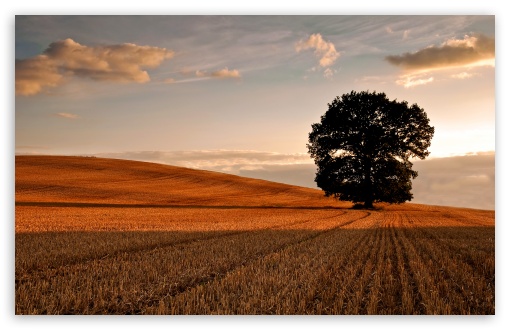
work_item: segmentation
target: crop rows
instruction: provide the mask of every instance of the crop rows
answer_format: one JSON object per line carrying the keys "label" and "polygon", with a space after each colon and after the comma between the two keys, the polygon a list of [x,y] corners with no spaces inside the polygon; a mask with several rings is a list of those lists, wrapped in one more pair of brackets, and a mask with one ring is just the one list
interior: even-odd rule
{"label": "crop rows", "polygon": [[242,209],[82,208],[76,207],[60,208],[23,206],[16,209],[16,314],[495,314],[494,213],[461,210],[446,212],[423,208],[405,211],[396,208],[379,211],[348,210]]}

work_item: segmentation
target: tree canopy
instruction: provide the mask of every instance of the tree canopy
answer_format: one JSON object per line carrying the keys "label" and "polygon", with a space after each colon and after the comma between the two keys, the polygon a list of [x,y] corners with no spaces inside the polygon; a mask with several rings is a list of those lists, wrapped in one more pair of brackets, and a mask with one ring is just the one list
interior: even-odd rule
{"label": "tree canopy", "polygon": [[429,125],[429,120],[425,111],[416,104],[409,105],[406,101],[390,101],[384,93],[352,91],[336,98],[328,105],[328,110],[321,117],[321,121],[312,125],[312,130],[309,134],[308,150],[318,168],[315,181],[328,197],[332,195],[341,200],[362,203],[368,208],[372,208],[374,202],[402,203],[413,198],[411,191],[412,185],[411,180],[417,177],[418,173],[412,170],[411,158],[425,159],[429,154],[429,149],[435,128]]}

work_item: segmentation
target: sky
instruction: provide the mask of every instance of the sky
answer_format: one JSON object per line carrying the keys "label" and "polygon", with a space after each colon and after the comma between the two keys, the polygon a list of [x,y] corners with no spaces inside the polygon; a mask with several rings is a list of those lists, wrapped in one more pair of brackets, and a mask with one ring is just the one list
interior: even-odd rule
{"label": "sky", "polygon": [[[335,97],[353,90],[385,92],[389,98],[416,103],[425,110],[436,130],[427,160],[413,162],[420,175],[413,182],[414,202],[493,209],[497,200],[497,251],[506,250],[505,197],[507,177],[504,167],[508,131],[505,127],[507,102],[504,93],[506,63],[499,60],[497,71],[486,46],[496,36],[498,58],[508,58],[506,44],[509,21],[503,1],[466,0],[461,3],[433,0],[403,4],[399,0],[344,2],[294,2],[291,8],[287,3],[262,0],[256,2],[202,1],[169,2],[162,5],[162,1],[126,2],[121,6],[100,1],[74,2],[21,0],[4,4],[1,39],[10,51],[1,54],[6,73],[1,91],[6,104],[0,122],[3,142],[0,147],[3,158],[0,182],[11,183],[2,186],[0,208],[7,213],[6,218],[14,218],[14,154],[92,154],[189,166],[313,187],[314,166],[306,153],[307,135]],[[117,15],[270,15],[274,17],[202,17],[196,19],[181,17],[22,17],[35,14],[52,15],[112,14]],[[494,318],[470,318],[463,326],[473,328],[490,325],[499,328],[508,323],[508,317],[499,311]],[[12,269],[14,257],[13,221],[4,223],[4,251],[11,251],[3,269]],[[0,301],[0,311],[13,311],[13,271],[2,282],[9,294]],[[497,311],[505,310],[507,285],[498,281]],[[412,326],[419,328],[450,326],[445,320],[433,318]],[[507,271],[505,259],[497,258],[497,273],[502,279]],[[391,328],[407,328],[409,324],[391,319]],[[25,325],[11,317],[6,319],[22,329]],[[130,57],[115,56],[121,48]],[[306,318],[294,325],[308,327]],[[206,319],[207,327],[215,326],[214,320]],[[277,17],[273,15],[298,15],[302,17]],[[83,49],[81,57],[71,50]],[[468,45],[474,46],[471,53],[465,51]],[[84,322],[73,326],[90,327]],[[138,327],[135,319],[128,326]],[[220,321],[218,327],[230,326]],[[321,17],[303,17],[311,14]]]}
{"label": "sky", "polygon": [[306,153],[307,135],[313,122],[317,122],[335,97],[353,90],[384,91],[389,98],[416,103],[426,111],[436,132],[430,151],[436,157],[495,150],[495,46],[495,16],[337,16],[17,16],[15,23],[16,93],[16,152],[66,154],[133,151],[248,150],[289,154]]}
{"label": "sky", "polygon": [[[306,147],[311,124],[317,122],[335,97],[354,90],[384,92],[389,99],[417,104],[425,110],[435,131],[429,158],[495,153],[495,15],[264,15],[62,16],[18,15],[15,20],[15,154],[96,155],[106,157],[137,159],[223,172],[312,187],[315,169]],[[468,203],[465,198],[429,199],[426,192],[415,189],[415,202],[446,204],[494,209],[494,194],[484,194],[478,204]],[[481,185],[494,184],[494,165],[477,174],[479,180],[471,187],[476,193]],[[455,186],[462,190],[462,178],[455,178]]]}

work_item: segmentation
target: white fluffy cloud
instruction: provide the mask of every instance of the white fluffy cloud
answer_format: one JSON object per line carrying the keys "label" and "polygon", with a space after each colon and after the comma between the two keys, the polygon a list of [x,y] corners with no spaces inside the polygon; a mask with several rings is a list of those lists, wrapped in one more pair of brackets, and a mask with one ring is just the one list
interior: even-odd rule
{"label": "white fluffy cloud", "polygon": [[51,43],[47,49],[40,55],[22,60],[16,60],[16,95],[33,95],[41,92],[43,88],[54,87],[64,82],[66,78],[74,76],[87,78],[98,81],[123,82],[131,82],[144,83],[150,80],[149,75],[145,69],[158,67],[164,60],[172,57],[174,53],[164,48],[137,45],[129,43],[114,45],[103,45],[91,47],[80,44],[71,39],[66,39]]}
{"label": "white fluffy cloud", "polygon": [[295,46],[296,51],[299,52],[310,49],[315,49],[315,54],[319,59],[319,64],[323,67],[327,67],[333,65],[336,60],[340,57],[340,53],[336,51],[336,49],[333,43],[324,40],[321,34],[317,33],[318,34],[312,34],[308,39],[299,41]]}

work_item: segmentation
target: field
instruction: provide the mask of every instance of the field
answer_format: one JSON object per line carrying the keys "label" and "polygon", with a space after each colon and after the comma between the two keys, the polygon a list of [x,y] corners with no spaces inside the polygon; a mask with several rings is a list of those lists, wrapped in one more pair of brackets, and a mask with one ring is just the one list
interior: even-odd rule
{"label": "field", "polygon": [[15,314],[356,314],[495,314],[495,211],[423,205],[410,203],[398,205],[378,204],[375,210],[355,210],[350,204],[323,197],[322,191],[217,173],[142,162],[84,157],[38,156],[16,156],[15,261]]}

